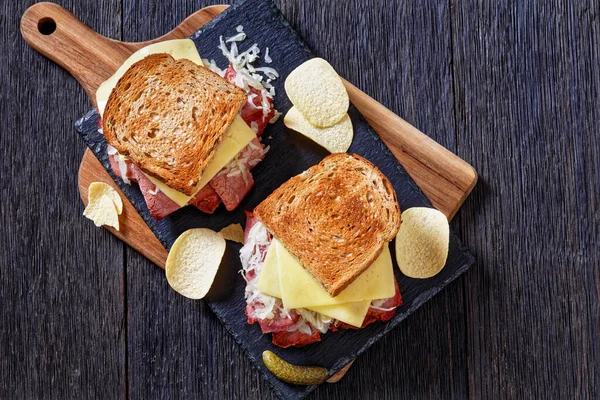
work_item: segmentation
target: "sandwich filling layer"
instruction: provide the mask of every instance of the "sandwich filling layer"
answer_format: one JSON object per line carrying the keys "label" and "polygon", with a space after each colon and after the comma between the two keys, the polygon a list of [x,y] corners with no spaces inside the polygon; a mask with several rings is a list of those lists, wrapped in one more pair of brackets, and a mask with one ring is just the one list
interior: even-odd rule
{"label": "sandwich filling layer", "polygon": [[[300,347],[320,340],[321,334],[339,329],[358,329],[376,321],[386,321],[392,318],[396,309],[401,303],[401,297],[391,269],[391,277],[386,277],[392,285],[392,291],[389,297],[317,306],[301,307],[286,307],[284,303],[286,291],[281,284],[292,263],[286,256],[280,257],[278,253],[283,248],[254,216],[249,213],[246,225],[245,245],[241,248],[240,255],[243,269],[241,272],[247,283],[245,295],[246,301],[245,313],[250,324],[258,323],[263,333],[272,333],[273,343],[281,347]],[[304,294],[310,301],[315,296],[316,290]],[[307,282],[299,281],[296,286],[301,287]],[[269,272],[274,266],[277,273]],[[324,292],[324,288],[317,288]],[[353,300],[349,296],[346,300]],[[279,282],[279,291],[276,289]],[[265,293],[261,288],[269,292]]]}

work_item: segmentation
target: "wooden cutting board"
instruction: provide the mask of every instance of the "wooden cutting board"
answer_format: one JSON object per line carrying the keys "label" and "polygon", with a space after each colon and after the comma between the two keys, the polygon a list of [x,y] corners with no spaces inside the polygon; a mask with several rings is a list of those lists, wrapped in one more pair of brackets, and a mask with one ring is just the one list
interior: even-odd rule
{"label": "wooden cutting board", "polygon": [[[228,7],[223,5],[210,6],[199,10],[191,15],[169,33],[151,41],[134,43],[116,41],[102,36],[85,25],[72,14],[56,4],[43,2],[33,5],[24,14],[21,21],[21,32],[26,42],[33,48],[66,69],[84,88],[95,107],[95,91],[101,83],[110,77],[133,52],[153,42],[188,37]],[[451,219],[474,187],[477,180],[477,174],[474,168],[348,82],[344,81],[352,102],[364,116],[436,208],[443,212]],[[124,201],[123,213],[120,217],[120,232],[108,227],[111,232],[160,267],[164,268],[167,252],[91,151],[86,149],[79,170],[79,187],[82,200],[87,204],[87,189],[91,182],[100,181],[108,183],[120,193]]]}

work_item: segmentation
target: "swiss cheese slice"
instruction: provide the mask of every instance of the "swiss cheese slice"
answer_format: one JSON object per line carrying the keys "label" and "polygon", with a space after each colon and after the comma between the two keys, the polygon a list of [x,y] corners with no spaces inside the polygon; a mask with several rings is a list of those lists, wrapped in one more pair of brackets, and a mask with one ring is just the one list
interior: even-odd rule
{"label": "swiss cheese slice", "polygon": [[385,245],[383,251],[373,264],[337,296],[332,297],[323,287],[284,247],[278,240],[274,239],[273,243],[277,246],[280,282],[283,303],[286,308],[308,308],[312,306],[320,306],[341,304],[366,300],[384,299],[394,296],[395,292],[393,269],[389,247]]}
{"label": "swiss cheese slice", "polygon": [[366,299],[366,301],[324,306],[314,306],[307,308],[317,312],[326,316],[346,323],[356,327],[361,327],[367,313],[370,307],[371,301]]}
{"label": "swiss cheese slice", "polygon": [[277,249],[273,242],[269,247],[263,263],[257,287],[260,292],[273,297],[280,298],[282,297],[281,293],[277,255]]}
{"label": "swiss cheese slice", "polygon": [[[311,310],[315,311],[328,317],[333,318],[357,327],[361,326],[370,306],[371,300],[364,301],[322,306],[305,307]],[[262,267],[258,284],[257,286],[259,291],[270,296],[280,298],[282,297],[281,291],[279,270],[278,249],[283,246],[277,246],[278,241],[275,240],[269,248]]]}
{"label": "swiss cheese slice", "polygon": [[[238,114],[228,129],[213,158],[204,169],[199,183],[193,195],[189,196],[169,187],[156,178],[146,175],[155,186],[168,197],[180,206],[184,206],[227,164],[245,147],[257,136]],[[102,116],[110,94],[119,80],[132,65],[151,54],[166,53],[177,59],[185,58],[199,65],[204,65],[193,41],[189,39],[177,39],[152,44],[133,53],[113,75],[99,86],[96,93],[96,101],[100,115]]]}

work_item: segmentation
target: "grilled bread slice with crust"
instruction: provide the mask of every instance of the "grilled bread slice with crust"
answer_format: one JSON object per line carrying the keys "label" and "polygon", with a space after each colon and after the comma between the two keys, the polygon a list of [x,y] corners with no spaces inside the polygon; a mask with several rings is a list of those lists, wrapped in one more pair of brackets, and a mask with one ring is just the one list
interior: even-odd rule
{"label": "grilled bread slice with crust", "polygon": [[210,70],[185,59],[176,60],[168,54],[153,54],[135,63],[118,82],[109,97],[103,116],[103,131],[108,143],[117,149],[120,154],[127,156],[146,173],[160,180],[170,187],[187,195],[192,195],[204,168],[213,157],[217,148],[229,126],[247,99],[246,93]]}
{"label": "grilled bread slice with crust", "polygon": [[255,208],[254,213],[272,234],[281,241],[284,246],[324,287],[332,296],[336,296],[373,263],[387,243],[395,237],[400,226],[400,210],[395,191],[387,178],[371,163],[360,156],[341,153],[328,156],[315,166],[287,181]]}

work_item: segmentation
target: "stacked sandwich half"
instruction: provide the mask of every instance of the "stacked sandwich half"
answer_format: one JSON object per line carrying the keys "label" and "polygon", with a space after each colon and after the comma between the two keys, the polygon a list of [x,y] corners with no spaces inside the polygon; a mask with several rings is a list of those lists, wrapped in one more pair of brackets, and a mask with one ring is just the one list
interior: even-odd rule
{"label": "stacked sandwich half", "polygon": [[395,281],[388,243],[395,237],[400,225],[400,211],[395,192],[390,182],[376,167],[362,157],[342,153],[328,156],[320,163],[286,182],[259,205],[249,217],[246,227],[245,244],[240,253],[246,281],[246,312],[249,323],[258,322],[263,333],[272,333],[273,343],[281,347],[301,346],[320,340],[321,333],[344,328],[360,328],[379,320],[390,320],[401,302],[400,292]]}
{"label": "stacked sandwich half", "polygon": [[102,130],[109,145],[108,152],[113,172],[126,183],[137,182],[152,216],[157,221],[180,208],[190,204],[207,213],[213,213],[222,201],[228,211],[236,208],[254,184],[250,170],[263,159],[266,151],[259,139],[263,129],[273,115],[272,98],[263,98],[264,93],[242,89],[203,66],[191,41],[177,41],[189,43],[196,55],[192,60],[183,57],[178,59],[166,53],[151,54],[136,62],[127,69],[111,91],[102,114]]}

